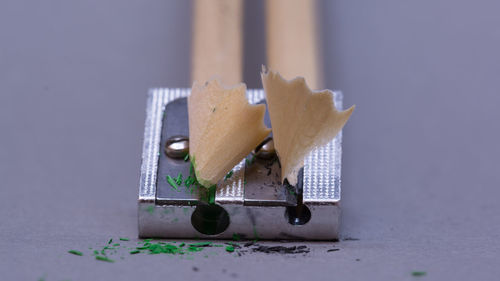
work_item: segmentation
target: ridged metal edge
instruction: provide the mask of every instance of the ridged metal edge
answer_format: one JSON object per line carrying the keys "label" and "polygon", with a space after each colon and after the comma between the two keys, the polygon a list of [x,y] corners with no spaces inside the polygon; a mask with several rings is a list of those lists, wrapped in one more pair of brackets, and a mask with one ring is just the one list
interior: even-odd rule
{"label": "ridged metal edge", "polygon": [[[342,129],[334,139],[324,146],[315,148],[305,159],[304,164],[304,173],[303,202],[312,204],[317,203],[335,203],[340,201],[341,191],[341,159],[342,149],[341,145],[342,139]],[[338,110],[342,110],[343,106],[343,94],[339,91],[335,91],[333,97],[335,106]]]}
{"label": "ridged metal edge", "polygon": [[164,110],[167,103],[181,97],[185,97],[189,95],[190,89],[182,89],[178,88],[174,89],[159,88],[149,89],[146,110],[146,115],[143,145],[140,184],[139,185],[139,202],[150,203],[154,203],[156,196],[156,188],[158,164],[160,149],[159,145],[161,140],[162,120]]}

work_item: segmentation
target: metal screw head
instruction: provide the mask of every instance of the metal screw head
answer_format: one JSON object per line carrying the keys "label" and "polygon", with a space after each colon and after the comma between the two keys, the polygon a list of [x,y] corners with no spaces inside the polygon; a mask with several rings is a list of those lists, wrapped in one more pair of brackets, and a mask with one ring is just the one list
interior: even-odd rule
{"label": "metal screw head", "polygon": [[255,156],[262,159],[270,159],[276,156],[276,152],[274,147],[274,143],[272,138],[268,138],[262,142],[254,151]]}
{"label": "metal screw head", "polygon": [[166,141],[164,150],[165,150],[166,155],[171,158],[180,159],[184,158],[189,152],[189,138],[185,136],[172,136]]}

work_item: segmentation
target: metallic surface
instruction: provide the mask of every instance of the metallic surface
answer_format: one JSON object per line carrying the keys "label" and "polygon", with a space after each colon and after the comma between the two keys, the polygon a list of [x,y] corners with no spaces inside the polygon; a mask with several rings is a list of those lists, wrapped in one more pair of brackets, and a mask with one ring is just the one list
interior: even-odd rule
{"label": "metallic surface", "polygon": [[[304,186],[303,197],[304,203],[314,204],[331,203],[335,203],[340,201],[341,183],[340,185],[341,177],[342,129],[334,139],[324,146],[315,148],[305,159],[304,164]],[[334,99],[335,105],[340,111],[343,107],[342,96],[340,92],[335,92]]]}
{"label": "metallic surface", "polygon": [[262,206],[294,206],[297,204],[296,191],[288,188],[284,185],[280,184],[281,176],[281,171],[278,163],[277,158],[267,160],[256,158],[250,164],[245,166],[245,175],[246,183],[244,192],[245,192],[245,205]]}
{"label": "metallic surface", "polygon": [[[333,240],[338,238],[340,207],[340,181],[341,133],[327,145],[315,149],[304,159],[303,188],[303,196],[297,196],[298,189],[279,184],[280,170],[277,161],[256,158],[251,161],[242,160],[233,170],[233,174],[230,178],[221,180],[217,185],[215,200],[216,204],[223,207],[231,217],[229,227],[224,232],[214,235],[203,235],[191,225],[191,216],[205,190],[191,190],[184,187],[172,188],[166,180],[166,174],[174,177],[180,174],[189,175],[189,163],[179,159],[172,159],[159,152],[168,138],[177,135],[188,135],[187,103],[185,98],[189,95],[190,89],[154,89],[149,92],[145,128],[138,207],[139,233],[140,237],[197,238],[214,238],[229,239],[235,232],[247,238],[281,239]],[[286,209],[301,204],[302,197],[304,206],[311,211],[311,219],[303,225],[293,225],[288,222],[295,219],[287,217]],[[247,90],[247,97],[250,103],[264,103],[264,90]],[[337,108],[342,109],[342,94],[336,91],[334,97]],[[264,121],[270,126],[267,113]]]}

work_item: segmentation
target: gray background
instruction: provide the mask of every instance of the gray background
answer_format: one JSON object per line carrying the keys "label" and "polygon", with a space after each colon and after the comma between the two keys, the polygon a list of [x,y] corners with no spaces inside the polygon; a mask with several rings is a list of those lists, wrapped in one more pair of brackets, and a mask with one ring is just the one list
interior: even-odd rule
{"label": "gray background", "polygon": [[[500,206],[497,201],[499,194],[500,122],[500,5],[498,1],[419,0],[322,1],[323,55],[328,88],[344,90],[346,106],[357,104],[356,110],[344,131],[342,236],[361,239],[336,243],[341,251],[326,253],[333,243],[310,243],[313,252],[305,256],[290,256],[255,254],[236,258],[222,251],[216,256],[191,260],[165,256],[129,256],[113,264],[94,261],[88,254],[82,258],[65,253],[72,248],[88,251],[86,247],[104,244],[111,237],[136,237],[136,202],[147,89],[151,87],[189,87],[190,3],[186,1],[49,0],[43,1],[1,0],[0,8],[0,280],[36,280],[44,275],[46,280],[256,280],[260,279],[321,280],[413,280],[412,270],[425,270],[428,274],[420,280],[498,280],[500,273]],[[263,34],[262,1],[247,2],[245,77],[249,87],[260,87],[258,72],[265,61]]]}

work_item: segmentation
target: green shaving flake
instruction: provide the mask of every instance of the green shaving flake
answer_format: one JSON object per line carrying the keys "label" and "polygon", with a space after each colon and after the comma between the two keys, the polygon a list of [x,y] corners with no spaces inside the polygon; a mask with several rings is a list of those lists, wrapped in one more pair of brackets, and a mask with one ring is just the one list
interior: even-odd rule
{"label": "green shaving flake", "polygon": [[120,241],[128,241],[131,239],[127,238],[119,238]]}
{"label": "green shaving flake", "polygon": [[186,163],[189,159],[189,154],[186,154],[184,158],[184,160]]}
{"label": "green shaving flake", "polygon": [[117,247],[121,245],[118,243],[113,244],[114,247]]}
{"label": "green shaving flake", "polygon": [[227,246],[225,249],[226,251],[232,253],[230,252],[234,252],[235,249],[234,246]]}
{"label": "green shaving flake", "polygon": [[153,214],[154,212],[154,206],[151,205],[147,207],[146,210],[148,213]]}
{"label": "green shaving flake", "polygon": [[75,250],[70,250],[67,252],[74,255],[83,256],[83,253],[79,251]]}
{"label": "green shaving flake", "polygon": [[176,180],[174,180],[171,176],[167,175],[166,178],[168,183],[176,190],[178,190],[178,186],[177,185]]}
{"label": "green shaving flake", "polygon": [[183,241],[180,245],[179,243],[179,247],[184,247],[185,245],[185,243]]}
{"label": "green shaving flake", "polygon": [[194,175],[194,164],[193,166],[194,159],[192,159],[192,161],[190,163],[190,175]]}
{"label": "green shaving flake", "polygon": [[181,173],[179,171],[179,173],[175,180],[177,185],[182,185],[183,181],[183,177]]}
{"label": "green shaving flake", "polygon": [[224,180],[226,180],[230,178],[231,178],[231,177],[233,174],[233,170],[232,170],[225,176]]}
{"label": "green shaving flake", "polygon": [[108,244],[111,244],[113,241],[112,237],[108,242]]}
{"label": "green shaving flake", "polygon": [[212,242],[197,242],[199,243],[195,243],[189,244],[190,248],[191,246],[194,247],[207,247],[212,245],[214,243]]}
{"label": "green shaving flake", "polygon": [[195,179],[189,175],[186,179],[184,183],[187,188],[189,188],[194,182],[195,184]]}
{"label": "green shaving flake", "polygon": [[412,276],[416,276],[417,277],[426,275],[427,273],[423,271],[414,271],[413,273],[412,271]]}
{"label": "green shaving flake", "polygon": [[251,154],[253,155],[249,158],[251,159],[245,158],[246,165],[248,166],[252,165],[255,159],[255,155]]}
{"label": "green shaving flake", "polygon": [[183,250],[178,248],[177,246],[170,244],[154,244],[149,247],[150,254],[158,254],[162,253],[169,254],[184,254]]}
{"label": "green shaving flake", "polygon": [[201,247],[197,247],[189,246],[187,250],[191,252],[198,252],[203,250],[203,248]]}
{"label": "green shaving flake", "polygon": [[115,261],[107,257],[103,256],[96,256],[96,258],[95,256],[96,260],[98,260],[112,263]]}
{"label": "green shaving flake", "polygon": [[210,187],[208,193],[208,203],[212,205],[215,204],[215,197],[216,189],[216,185],[214,185]]}

